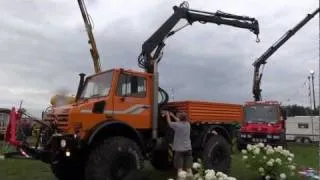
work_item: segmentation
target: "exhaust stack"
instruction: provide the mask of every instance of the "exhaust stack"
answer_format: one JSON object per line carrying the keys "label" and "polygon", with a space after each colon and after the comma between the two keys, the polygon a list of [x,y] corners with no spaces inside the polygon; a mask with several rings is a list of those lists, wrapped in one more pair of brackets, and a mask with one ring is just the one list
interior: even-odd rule
{"label": "exhaust stack", "polygon": [[76,96],[76,100],[74,101],[78,101],[78,99],[79,99],[84,85],[84,81],[85,77],[86,74],[82,73],[79,74],[80,78],[78,88]]}

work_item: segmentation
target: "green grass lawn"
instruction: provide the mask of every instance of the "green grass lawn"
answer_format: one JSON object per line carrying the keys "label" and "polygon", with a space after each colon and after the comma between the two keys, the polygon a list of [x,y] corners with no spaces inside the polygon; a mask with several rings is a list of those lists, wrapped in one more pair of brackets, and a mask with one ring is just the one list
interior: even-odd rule
{"label": "green grass lawn", "polygon": [[[0,160],[0,180],[48,180],[55,180],[55,179],[51,172],[49,167],[45,164],[38,161],[31,160],[15,159],[7,159],[3,160]],[[290,145],[288,149],[296,155],[295,159],[296,163],[303,167],[311,167],[316,168],[318,160],[317,155],[317,145]],[[253,173],[248,170],[244,169],[244,163],[242,162],[240,153],[234,153],[233,158],[232,169],[231,176],[235,177],[239,180],[253,180],[257,179],[257,174]],[[170,177],[174,177],[174,172],[159,172],[154,170],[151,166],[147,166],[145,171],[152,179],[157,180],[165,180]],[[300,179],[298,178],[290,178],[293,179]]]}
{"label": "green grass lawn", "polygon": [[[299,166],[296,168],[301,168],[308,167],[317,168],[318,159],[317,154],[317,145],[302,145],[304,144],[299,145],[295,144],[292,144],[288,147],[291,152],[295,154],[295,161]],[[258,174],[255,172],[253,172],[244,168],[245,166],[243,161],[242,160],[242,156],[238,153],[234,155],[233,156],[232,169],[231,174],[234,178],[235,177],[240,180],[247,180],[245,179],[252,180],[257,179]],[[290,177],[290,179],[295,180],[302,179],[297,177],[295,178]]]}

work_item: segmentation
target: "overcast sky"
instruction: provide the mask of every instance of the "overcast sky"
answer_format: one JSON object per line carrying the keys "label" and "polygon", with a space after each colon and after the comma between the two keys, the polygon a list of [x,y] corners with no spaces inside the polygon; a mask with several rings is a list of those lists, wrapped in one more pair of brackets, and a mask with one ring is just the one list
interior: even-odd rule
{"label": "overcast sky", "polygon": [[[253,99],[251,93],[253,69],[252,63],[257,58],[281,36],[319,6],[317,0],[217,0],[213,1],[197,0],[189,0],[190,8],[214,12],[220,10],[229,13],[249,16],[258,19],[260,26],[260,36],[261,42],[257,44],[255,35],[247,30],[222,25],[194,23],[167,40],[163,58],[160,64],[160,85],[171,93],[170,88],[174,89],[174,99],[179,100],[191,99],[235,103],[240,103]],[[75,94],[78,83],[78,73],[83,72],[87,74],[93,73],[93,64],[90,56],[85,29],[78,5],[76,0],[0,0],[0,51],[1,55],[0,68],[0,107],[10,107],[16,105],[22,98],[26,108],[35,115],[48,106],[50,98],[59,89],[64,88]],[[137,60],[143,42],[173,13],[172,6],[179,4],[183,1],[172,0],[168,1],[162,0],[153,1],[143,0],[130,1],[126,0],[86,0],[86,5],[94,23],[94,33],[100,54],[103,69],[118,67],[138,69]],[[296,104],[309,105],[307,79],[310,69],[315,70],[316,95],[318,92],[319,28],[319,15],[317,15],[268,60],[262,82],[263,98],[278,100],[285,104]]]}

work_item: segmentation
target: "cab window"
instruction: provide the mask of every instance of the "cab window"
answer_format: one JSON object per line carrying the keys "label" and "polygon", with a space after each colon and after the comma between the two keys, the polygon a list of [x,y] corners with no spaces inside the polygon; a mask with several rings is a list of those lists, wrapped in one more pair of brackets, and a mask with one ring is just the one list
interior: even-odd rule
{"label": "cab window", "polygon": [[138,76],[126,74],[120,74],[119,81],[119,83],[117,91],[117,95],[120,96],[143,97],[147,96],[146,95],[146,78]]}

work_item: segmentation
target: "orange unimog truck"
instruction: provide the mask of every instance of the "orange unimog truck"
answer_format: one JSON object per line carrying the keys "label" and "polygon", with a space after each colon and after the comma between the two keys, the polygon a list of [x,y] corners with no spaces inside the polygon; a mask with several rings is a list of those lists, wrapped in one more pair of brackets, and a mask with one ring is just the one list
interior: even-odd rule
{"label": "orange unimog truck", "polygon": [[220,103],[191,101],[169,102],[168,94],[158,86],[158,73],[157,64],[159,63],[164,45],[164,40],[176,32],[172,30],[179,20],[184,19],[190,24],[194,22],[221,24],[247,29],[258,35],[260,30],[257,19],[244,16],[240,16],[219,12],[213,13],[189,9],[185,1],[179,6],[173,6],[174,14],[142,45],[142,52],[138,60],[140,66],[145,72],[122,69],[111,69],[86,77],[80,73],[80,81],[74,103],[49,109],[44,116],[44,120],[53,123],[43,129],[47,128],[46,135],[47,139],[42,138],[41,160],[51,165],[52,170],[56,177],[61,180],[69,179],[106,180],[122,180],[130,171],[143,168],[143,161],[148,159],[157,170],[172,168],[172,156],[170,146],[173,137],[172,132],[161,115],[160,110],[168,110],[174,112],[181,110],[186,112],[191,120],[192,128],[191,135],[194,158],[202,158],[206,168],[211,168],[228,173],[231,161],[231,140],[234,129],[232,123],[242,123],[243,117],[242,105]]}

